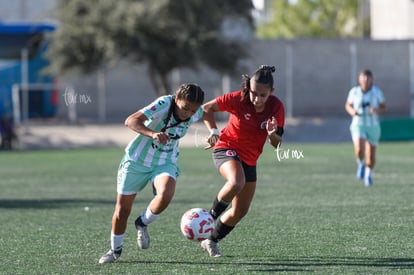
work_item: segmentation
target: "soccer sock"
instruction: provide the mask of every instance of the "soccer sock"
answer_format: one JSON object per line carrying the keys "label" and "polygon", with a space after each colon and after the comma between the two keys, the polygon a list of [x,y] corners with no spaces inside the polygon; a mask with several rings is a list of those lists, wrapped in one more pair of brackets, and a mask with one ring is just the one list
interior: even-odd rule
{"label": "soccer sock", "polygon": [[111,248],[113,251],[117,251],[122,250],[123,245],[123,241],[125,234],[117,235],[111,232]]}
{"label": "soccer sock", "polygon": [[215,242],[217,242],[224,238],[227,235],[234,229],[234,226],[229,226],[221,222],[220,218],[219,220],[217,220],[215,228],[211,235],[209,239]]}
{"label": "soccer sock", "polygon": [[365,177],[367,178],[372,176],[373,170],[372,168],[368,167],[366,167],[365,172]]}
{"label": "soccer sock", "polygon": [[365,165],[365,163],[364,159],[356,159],[357,164],[360,165]]}
{"label": "soccer sock", "polygon": [[[155,214],[151,211],[149,207],[147,207],[143,214],[136,220],[141,220],[136,222],[142,226],[145,226],[151,223],[157,219],[159,215]],[[141,222],[142,224],[139,223]]]}
{"label": "soccer sock", "polygon": [[216,197],[213,203],[213,205],[210,211],[209,211],[215,221],[222,213],[223,213],[230,203],[231,202],[227,202],[223,200],[221,200],[219,201],[217,197]]}

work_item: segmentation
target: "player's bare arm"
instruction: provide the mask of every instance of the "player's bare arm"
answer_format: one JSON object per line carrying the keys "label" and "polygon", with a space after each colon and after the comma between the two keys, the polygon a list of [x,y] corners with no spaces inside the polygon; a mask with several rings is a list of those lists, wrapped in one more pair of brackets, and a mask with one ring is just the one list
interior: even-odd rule
{"label": "player's bare arm", "polygon": [[386,107],[385,103],[380,103],[378,108],[370,108],[370,113],[373,114],[381,115],[385,113],[386,111]]}
{"label": "player's bare arm", "polygon": [[156,132],[145,126],[144,122],[149,119],[144,115],[144,114],[139,111],[129,116],[125,121],[125,126],[138,133],[152,138],[163,144],[167,143],[170,139],[170,137],[164,132]]}
{"label": "player's bare arm", "polygon": [[204,149],[208,149],[214,146],[215,144],[219,139],[219,131],[218,131],[214,113],[220,111],[217,103],[215,99],[214,99],[202,105],[203,111],[203,120],[206,126],[210,132],[210,134],[207,139],[207,143],[210,144]]}
{"label": "player's bare arm", "polygon": [[350,116],[353,116],[358,115],[356,110],[354,109],[352,104],[350,102],[346,102],[345,105],[345,109]]}

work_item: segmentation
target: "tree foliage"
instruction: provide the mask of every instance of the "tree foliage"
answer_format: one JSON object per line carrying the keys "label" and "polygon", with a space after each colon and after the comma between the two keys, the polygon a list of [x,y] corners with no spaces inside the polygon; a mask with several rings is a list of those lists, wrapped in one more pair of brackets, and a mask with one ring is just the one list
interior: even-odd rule
{"label": "tree foliage", "polygon": [[290,0],[271,0],[271,8],[272,14],[270,22],[264,24],[258,27],[257,32],[258,36],[264,38],[283,38],[306,37],[335,37],[358,36],[362,35],[361,30],[359,14],[358,15],[360,0]]}
{"label": "tree foliage", "polygon": [[56,72],[66,72],[76,69],[89,73],[102,66],[112,65],[121,59],[126,59],[132,62],[147,64],[150,78],[157,93],[162,94],[171,91],[168,78],[169,74],[176,68],[185,68],[198,69],[201,64],[223,73],[231,73],[236,71],[238,60],[246,55],[244,45],[240,41],[226,39],[222,34],[222,24],[228,18],[243,18],[248,28],[253,29],[251,14],[251,0],[234,1],[230,0],[214,0],[210,1],[192,0],[94,0],[87,1],[81,0],[61,0],[57,12],[57,17],[61,23],[56,33],[49,54],[52,61],[52,69]]}

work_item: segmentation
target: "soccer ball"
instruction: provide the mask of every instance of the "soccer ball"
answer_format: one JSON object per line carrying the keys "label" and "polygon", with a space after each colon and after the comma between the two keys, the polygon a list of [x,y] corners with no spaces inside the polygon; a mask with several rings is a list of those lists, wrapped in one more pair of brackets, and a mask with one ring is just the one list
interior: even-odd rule
{"label": "soccer ball", "polygon": [[190,240],[197,241],[201,241],[208,238],[211,234],[214,229],[214,219],[207,210],[200,208],[192,208],[185,212],[181,218],[180,227],[181,231],[186,238]]}

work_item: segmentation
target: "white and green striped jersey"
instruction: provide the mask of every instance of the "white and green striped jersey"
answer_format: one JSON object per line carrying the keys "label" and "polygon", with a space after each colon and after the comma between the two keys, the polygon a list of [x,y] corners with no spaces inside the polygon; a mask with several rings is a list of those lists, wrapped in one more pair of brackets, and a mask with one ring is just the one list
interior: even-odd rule
{"label": "white and green striped jersey", "polygon": [[358,115],[354,116],[352,120],[352,125],[366,126],[368,127],[375,126],[379,126],[379,118],[377,114],[370,114],[370,108],[378,108],[380,104],[385,102],[384,96],[382,91],[377,87],[373,85],[367,93],[363,93],[360,86],[356,86],[350,90],[347,98],[347,102],[350,103],[357,112]]}
{"label": "white and green striped jersey", "polygon": [[161,131],[165,126],[168,128],[164,131],[170,136],[170,141],[165,144],[160,144],[158,141],[146,136],[139,134],[129,143],[125,150],[131,160],[133,160],[147,167],[152,167],[170,162],[171,163],[177,163],[179,152],[179,139],[183,137],[192,123],[200,119],[203,112],[201,106],[197,111],[189,120],[181,122],[177,125],[178,120],[172,114],[166,125],[164,121],[167,117],[171,104],[174,99],[172,95],[166,95],[158,98],[149,105],[139,110],[149,119],[144,123],[147,127],[155,131]]}

